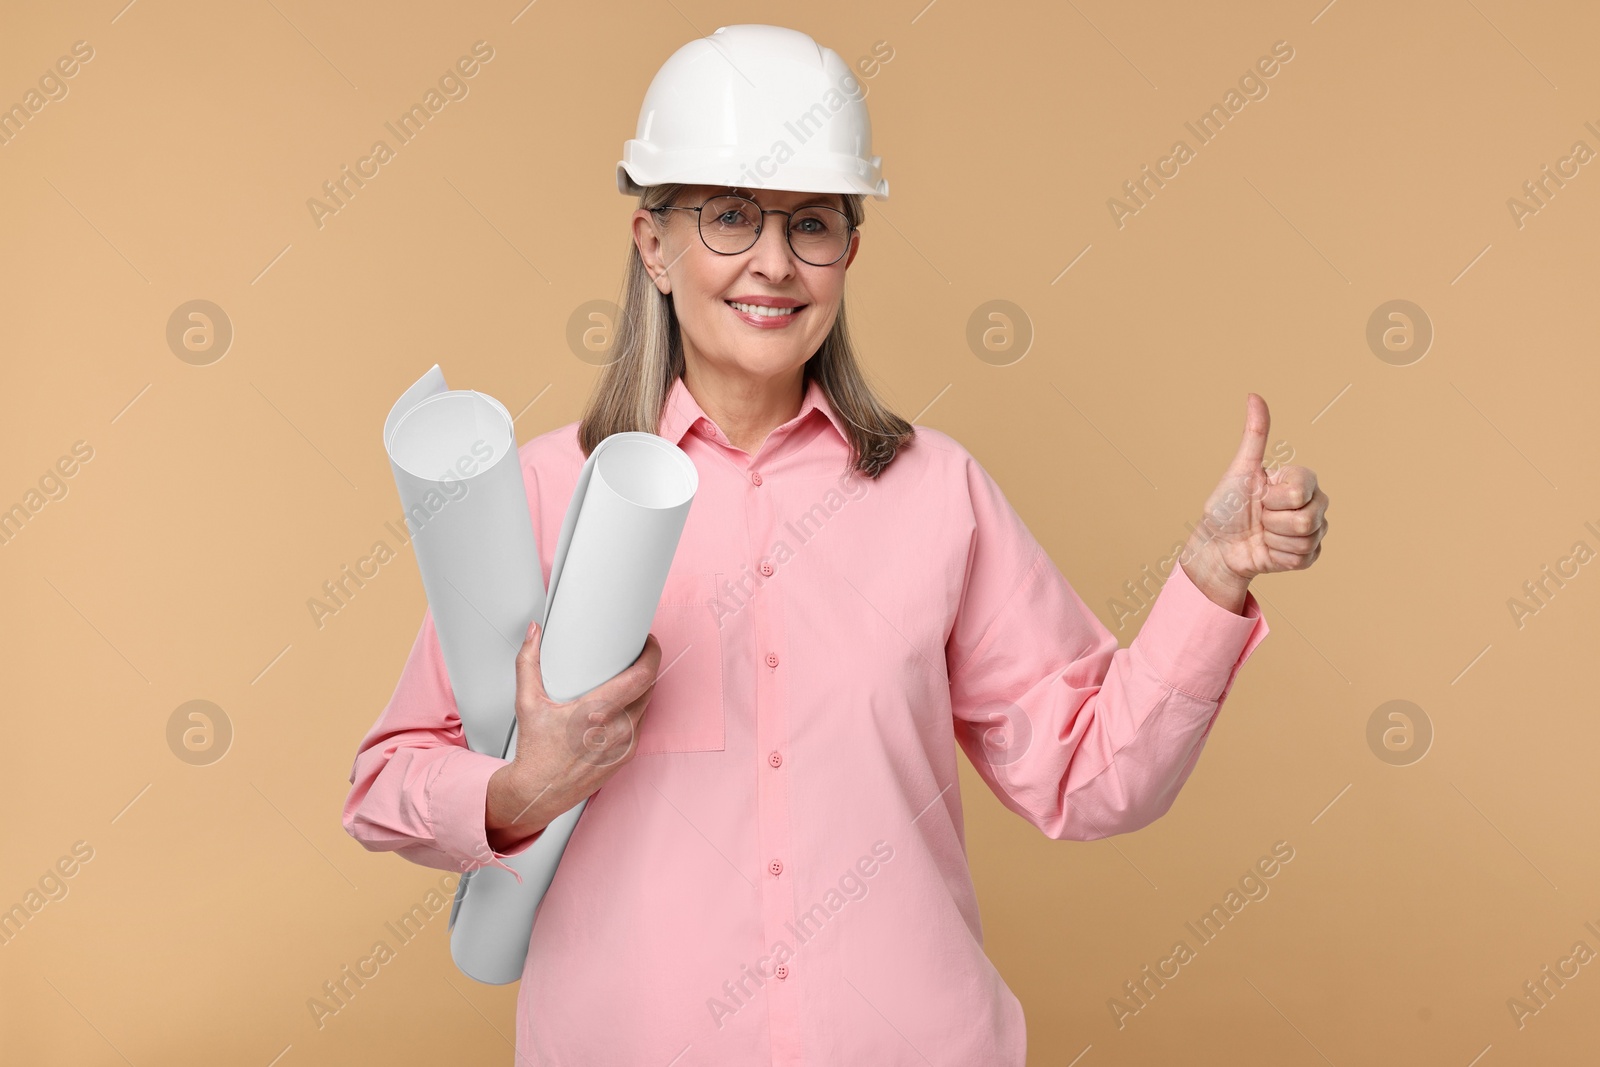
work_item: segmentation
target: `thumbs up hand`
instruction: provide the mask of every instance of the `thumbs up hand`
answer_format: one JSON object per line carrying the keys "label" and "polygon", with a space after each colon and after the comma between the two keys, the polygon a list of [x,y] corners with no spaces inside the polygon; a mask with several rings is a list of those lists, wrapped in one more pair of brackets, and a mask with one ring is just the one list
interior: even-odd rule
{"label": "thumbs up hand", "polygon": [[1193,530],[1179,561],[1192,582],[1213,601],[1237,613],[1242,610],[1247,586],[1257,574],[1308,568],[1318,557],[1328,524],[1324,516],[1330,499],[1318,486],[1314,470],[1299,466],[1284,466],[1270,473],[1262,466],[1271,421],[1267,405],[1257,393],[1247,395],[1247,418],[1241,443],[1225,474],[1207,501],[1203,521]]}

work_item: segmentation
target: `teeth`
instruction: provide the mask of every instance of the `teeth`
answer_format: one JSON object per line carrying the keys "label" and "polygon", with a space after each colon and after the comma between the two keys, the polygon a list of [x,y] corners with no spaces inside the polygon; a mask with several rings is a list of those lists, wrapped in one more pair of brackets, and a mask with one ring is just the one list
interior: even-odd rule
{"label": "teeth", "polygon": [[774,308],[729,301],[731,306],[743,312],[768,317],[776,317],[794,313],[798,308]]}

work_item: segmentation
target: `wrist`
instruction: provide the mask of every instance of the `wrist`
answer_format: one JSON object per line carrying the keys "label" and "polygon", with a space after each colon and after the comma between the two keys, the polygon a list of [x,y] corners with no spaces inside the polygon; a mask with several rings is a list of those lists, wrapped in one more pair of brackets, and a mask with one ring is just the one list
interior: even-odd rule
{"label": "wrist", "polygon": [[545,827],[552,817],[548,812],[552,789],[548,789],[548,783],[534,783],[526,765],[518,761],[512,761],[497,769],[490,778],[486,801],[486,829],[507,836],[517,837],[529,835]]}
{"label": "wrist", "polygon": [[1243,614],[1250,579],[1238,576],[1222,562],[1215,552],[1204,544],[1192,550],[1186,550],[1179,563],[1192,584],[1213,602],[1235,614]]}

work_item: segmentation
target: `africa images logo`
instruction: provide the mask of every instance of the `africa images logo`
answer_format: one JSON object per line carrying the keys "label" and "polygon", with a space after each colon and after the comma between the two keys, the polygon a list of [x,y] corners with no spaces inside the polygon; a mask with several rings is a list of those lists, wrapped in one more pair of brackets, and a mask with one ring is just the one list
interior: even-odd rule
{"label": "africa images logo", "polygon": [[337,215],[369,180],[376,178],[384,165],[396,158],[397,148],[410,143],[449,102],[464,100],[470,92],[468,81],[496,56],[493,47],[481,39],[473,44],[470,55],[463,55],[437,79],[437,87],[429,86],[419,103],[414,103],[393,122],[385,122],[384,126],[397,141],[394,147],[382,138],[374,141],[368,154],[356,160],[354,171],[349,164],[342,165],[339,176],[322,183],[326,201],[315,197],[308,198],[307,207],[318,230],[324,229],[326,216]]}

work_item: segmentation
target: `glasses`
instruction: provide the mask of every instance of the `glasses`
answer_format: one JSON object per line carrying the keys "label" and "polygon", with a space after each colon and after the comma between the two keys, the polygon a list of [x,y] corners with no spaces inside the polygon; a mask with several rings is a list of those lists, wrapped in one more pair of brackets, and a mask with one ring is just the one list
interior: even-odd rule
{"label": "glasses", "polygon": [[753,200],[732,194],[713,197],[698,207],[669,205],[651,209],[656,211],[685,210],[697,212],[699,236],[709,249],[723,255],[739,254],[753,247],[762,232],[766,213],[786,215],[786,235],[789,246],[798,258],[811,265],[828,266],[842,258],[847,250],[853,227],[844,213],[831,207],[809,206],[789,211],[762,209]]}

